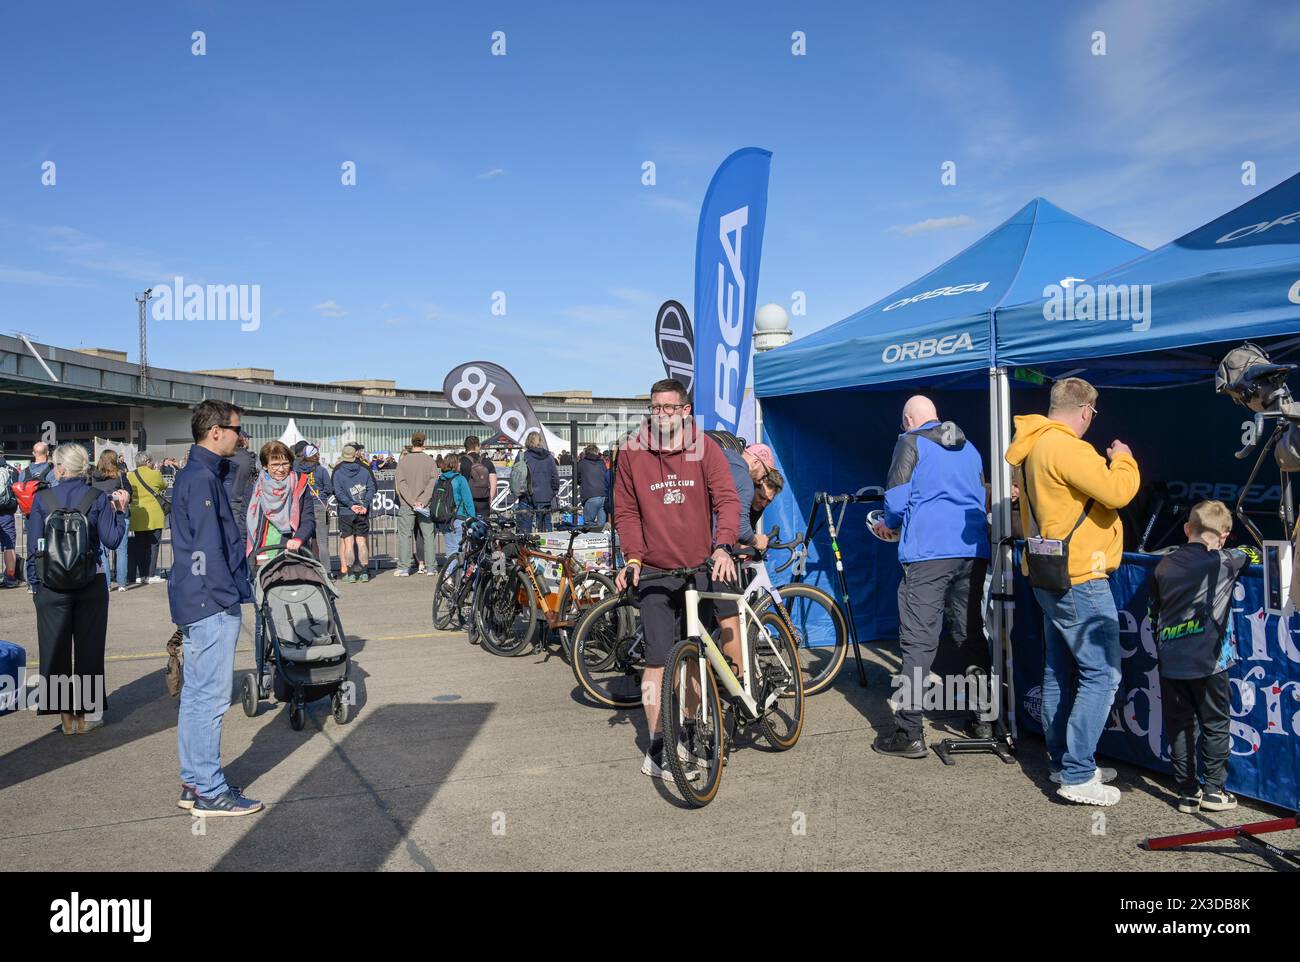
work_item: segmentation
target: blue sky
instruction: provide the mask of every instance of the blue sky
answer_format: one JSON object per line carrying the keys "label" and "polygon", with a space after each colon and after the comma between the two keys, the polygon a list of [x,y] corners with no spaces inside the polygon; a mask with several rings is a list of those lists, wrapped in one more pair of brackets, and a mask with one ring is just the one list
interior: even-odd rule
{"label": "blue sky", "polygon": [[[731,150],[753,144],[774,151],[758,303],[806,292],[808,316],[791,318],[797,335],[835,322],[934,267],[1039,195],[1140,244],[1158,246],[1300,170],[1300,6],[1268,2],[936,3],[438,3],[101,3],[11,5],[0,42],[0,330],[21,330],[58,345],[136,349],[135,292],[178,275],[193,283],[261,285],[261,328],[242,333],[237,322],[153,321],[150,362],[178,368],[261,365],[298,380],[392,377],[405,387],[439,387],[447,370],[468,359],[497,360],[531,392],[585,387],[607,395],[641,393],[661,371],[651,334],[655,307],[670,297],[692,304],[695,221],[711,173]],[[957,186],[940,185],[940,164],[957,163]],[[357,164],[357,186],[340,185],[340,164]],[[506,32],[507,56],[490,56],[494,30]],[[807,56],[791,56],[791,33],[805,31]],[[191,55],[192,31],[206,32],[207,56]],[[1257,164],[1258,187],[1240,183],[1244,161]],[[492,293],[506,292],[507,316],[492,316]],[[56,162],[57,185],[41,185],[43,162]],[[1107,56],[1092,56],[1092,34],[1105,31]],[[641,185],[641,164],[656,163],[656,186]]]}

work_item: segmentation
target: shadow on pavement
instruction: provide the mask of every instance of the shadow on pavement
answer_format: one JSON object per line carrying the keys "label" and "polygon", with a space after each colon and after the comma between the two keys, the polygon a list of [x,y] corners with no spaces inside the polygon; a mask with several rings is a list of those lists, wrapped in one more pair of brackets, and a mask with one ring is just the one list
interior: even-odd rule
{"label": "shadow on pavement", "polygon": [[[288,791],[283,800],[253,818],[254,823],[213,868],[217,870],[375,871],[383,868],[394,851],[403,850],[415,865],[428,871],[436,870],[431,855],[410,838],[411,828],[449,776],[494,709],[492,703],[439,703],[383,706],[345,727],[334,726],[323,708],[312,714],[307,732],[324,734],[334,743],[332,751]],[[302,743],[304,733],[293,732],[287,725],[268,726],[262,746],[241,756],[238,765],[250,775],[263,770],[267,762],[290,753]],[[236,781],[246,772],[227,769]]]}

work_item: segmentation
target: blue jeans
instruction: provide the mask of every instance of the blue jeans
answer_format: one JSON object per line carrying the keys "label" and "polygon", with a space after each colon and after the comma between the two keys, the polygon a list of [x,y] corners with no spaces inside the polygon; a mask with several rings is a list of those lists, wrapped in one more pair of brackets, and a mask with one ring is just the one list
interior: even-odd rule
{"label": "blue jeans", "polygon": [[517,517],[517,530],[522,533],[531,533],[535,527],[538,532],[548,532],[552,530],[552,519],[549,513],[551,506],[551,501],[534,504],[520,500],[519,506],[520,512],[543,511],[549,512],[535,515],[528,513],[520,513]]}
{"label": "blue jeans", "polygon": [[1051,770],[1060,770],[1064,786],[1088,782],[1094,775],[1096,745],[1105,727],[1121,678],[1121,653],[1117,612],[1108,579],[1093,579],[1059,593],[1033,589],[1044,616],[1045,668],[1042,689],[1042,721]]}
{"label": "blue jeans", "polygon": [[225,793],[228,786],[221,764],[220,747],[223,717],[230,705],[235,651],[241,627],[240,606],[235,606],[190,625],[183,626],[184,676],[179,708],[178,731],[178,747],[181,782],[195,786],[196,793],[205,797],[214,797]]}
{"label": "blue jeans", "polygon": [[128,585],[128,545],[129,531],[117,549],[109,549],[101,545],[101,561],[104,567],[106,582],[110,588],[116,580],[117,584],[124,586]]}
{"label": "blue jeans", "polygon": [[583,508],[584,524],[589,525],[604,525],[606,521],[605,499],[602,495],[585,500]]}
{"label": "blue jeans", "polygon": [[438,528],[444,534],[445,554],[448,560],[454,558],[459,552],[462,539],[462,522],[459,518],[454,520]]}

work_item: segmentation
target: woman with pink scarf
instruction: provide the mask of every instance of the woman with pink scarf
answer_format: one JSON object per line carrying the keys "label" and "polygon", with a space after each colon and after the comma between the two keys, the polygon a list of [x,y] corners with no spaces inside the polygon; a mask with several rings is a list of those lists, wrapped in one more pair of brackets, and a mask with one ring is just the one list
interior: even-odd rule
{"label": "woman with pink scarf", "polygon": [[307,475],[292,472],[292,451],[280,441],[270,441],[261,448],[259,456],[262,469],[255,483],[247,512],[247,539],[245,548],[253,565],[282,550],[296,550],[313,536],[315,529],[315,515],[310,503]]}

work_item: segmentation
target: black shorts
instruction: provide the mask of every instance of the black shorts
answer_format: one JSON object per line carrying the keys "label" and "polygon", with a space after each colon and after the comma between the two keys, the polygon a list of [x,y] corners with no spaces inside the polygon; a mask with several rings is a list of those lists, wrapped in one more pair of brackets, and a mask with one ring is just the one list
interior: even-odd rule
{"label": "black shorts", "polygon": [[[681,577],[658,577],[640,582],[637,592],[640,606],[640,618],[646,643],[645,664],[649,667],[663,667],[673,646],[684,638],[686,629],[684,616],[686,579]],[[707,626],[711,623],[713,604],[712,600],[702,599],[699,605],[699,614],[702,623]],[[710,591],[710,579],[706,573],[700,572],[693,577],[695,587],[702,591]],[[647,566],[643,570],[643,575],[656,573],[657,569]]]}
{"label": "black shorts", "polygon": [[369,534],[369,514],[361,515],[353,513],[348,509],[343,509],[338,516],[339,537],[348,537],[365,535]]}

